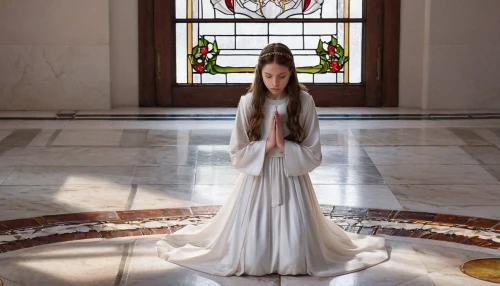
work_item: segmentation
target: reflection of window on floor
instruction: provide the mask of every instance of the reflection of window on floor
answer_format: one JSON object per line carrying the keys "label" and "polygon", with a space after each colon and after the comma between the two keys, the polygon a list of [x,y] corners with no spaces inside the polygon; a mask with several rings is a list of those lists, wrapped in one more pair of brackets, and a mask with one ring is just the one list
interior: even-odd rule
{"label": "reflection of window on floor", "polygon": [[[176,82],[180,84],[203,83],[250,83],[253,79],[253,72],[260,50],[269,43],[280,42],[286,44],[293,52],[300,81],[306,83],[361,83],[362,39],[362,31],[364,23],[362,16],[362,0],[176,0]],[[351,19],[347,23],[342,19]]]}

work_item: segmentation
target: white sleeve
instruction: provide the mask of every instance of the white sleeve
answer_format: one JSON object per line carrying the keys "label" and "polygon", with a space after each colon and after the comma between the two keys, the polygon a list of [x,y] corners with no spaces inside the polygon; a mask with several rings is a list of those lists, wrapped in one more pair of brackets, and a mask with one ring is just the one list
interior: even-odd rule
{"label": "white sleeve", "polygon": [[321,164],[322,158],[320,139],[320,134],[318,118],[314,102],[311,97],[311,101],[307,107],[303,110],[304,114],[303,118],[304,140],[300,143],[285,140],[285,149],[284,153],[285,171],[286,176],[297,176],[311,172],[313,170]]}
{"label": "white sleeve", "polygon": [[249,122],[249,111],[251,102],[246,102],[246,100],[251,101],[242,95],[240,102],[239,101],[234,127],[231,136],[229,147],[230,156],[232,164],[237,170],[248,175],[259,176],[262,170],[265,157],[265,151],[266,141],[265,139],[257,141],[250,142],[247,133]]}

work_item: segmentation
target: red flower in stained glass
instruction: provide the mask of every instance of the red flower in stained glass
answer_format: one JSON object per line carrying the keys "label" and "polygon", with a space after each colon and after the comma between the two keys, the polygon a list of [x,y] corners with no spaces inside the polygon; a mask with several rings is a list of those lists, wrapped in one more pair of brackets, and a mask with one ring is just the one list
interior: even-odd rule
{"label": "red flower in stained glass", "polygon": [[329,55],[332,55],[332,57],[335,53],[335,49],[336,50],[335,46],[331,45],[328,45],[328,51]]}
{"label": "red flower in stained glass", "polygon": [[331,71],[335,73],[336,72],[340,71],[341,69],[340,65],[339,65],[338,61],[332,61],[334,62],[330,62],[330,67]]}
{"label": "red flower in stained glass", "polygon": [[195,63],[194,69],[199,73],[204,73],[204,67],[202,63],[197,63],[196,65]]}
{"label": "red flower in stained glass", "polygon": [[208,48],[206,46],[202,46],[200,50],[201,54],[204,56],[206,56],[208,53]]}

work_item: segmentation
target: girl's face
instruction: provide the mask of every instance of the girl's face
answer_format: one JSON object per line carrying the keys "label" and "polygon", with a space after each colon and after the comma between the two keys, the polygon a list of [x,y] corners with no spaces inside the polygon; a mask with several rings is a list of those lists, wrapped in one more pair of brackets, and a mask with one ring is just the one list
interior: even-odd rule
{"label": "girl's face", "polygon": [[289,80],[291,74],[287,67],[273,62],[264,66],[262,70],[262,75],[264,83],[268,90],[274,95],[280,95],[288,84]]}

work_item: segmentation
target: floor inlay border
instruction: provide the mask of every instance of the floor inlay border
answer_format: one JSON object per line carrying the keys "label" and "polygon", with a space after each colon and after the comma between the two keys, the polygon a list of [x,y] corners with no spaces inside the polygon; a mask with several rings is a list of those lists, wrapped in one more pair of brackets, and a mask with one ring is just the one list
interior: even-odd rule
{"label": "floor inlay border", "polygon": [[[123,237],[173,233],[186,225],[207,223],[219,210],[221,206],[197,206],[199,207],[140,210],[108,211],[53,215],[5,221],[0,221],[0,253],[47,244],[77,240],[97,238],[109,239]],[[346,231],[360,234],[405,237],[434,240],[477,246],[500,251],[500,221],[492,219],[420,212],[345,207],[341,206],[321,205],[322,212]]]}

